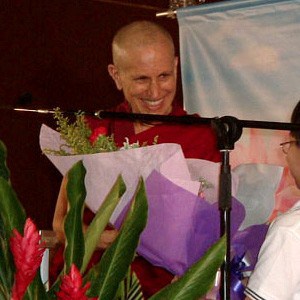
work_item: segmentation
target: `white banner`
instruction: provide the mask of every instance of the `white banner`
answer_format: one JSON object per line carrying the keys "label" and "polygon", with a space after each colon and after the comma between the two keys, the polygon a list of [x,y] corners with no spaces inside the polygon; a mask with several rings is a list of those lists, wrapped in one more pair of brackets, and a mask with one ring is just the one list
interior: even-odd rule
{"label": "white banner", "polygon": [[240,1],[227,1],[185,8],[177,10],[180,34],[180,51],[185,108],[190,112],[199,112],[206,117],[212,117],[226,115],[232,115],[240,119],[246,119],[276,121],[288,121],[293,108],[300,99],[300,86],[299,82],[300,74],[300,1],[289,1],[244,0]]}
{"label": "white banner", "polygon": [[[300,0],[241,0],[239,1],[226,1],[182,8],[177,10],[177,18],[179,23],[180,43],[180,55],[185,109],[190,113],[199,113],[202,117],[233,116],[241,120],[247,120],[289,122],[291,113],[296,104],[300,99],[300,86],[299,82],[300,74]],[[288,132],[284,131],[251,129],[243,129],[243,133],[231,154],[231,163],[233,167],[243,163],[265,163],[286,166],[284,156],[280,150],[279,143],[288,139]],[[287,170],[280,189],[277,193],[277,209],[290,207],[294,201],[295,191]]]}

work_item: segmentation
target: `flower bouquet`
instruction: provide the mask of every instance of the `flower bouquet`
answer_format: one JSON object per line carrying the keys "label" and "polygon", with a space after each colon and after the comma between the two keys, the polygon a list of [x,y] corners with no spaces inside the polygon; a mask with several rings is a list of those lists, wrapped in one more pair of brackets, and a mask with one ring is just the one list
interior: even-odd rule
{"label": "flower bouquet", "polygon": [[[124,140],[123,147],[118,148],[114,141],[113,135],[107,135],[107,131],[105,127],[98,127],[92,130],[88,127],[84,115],[79,112],[76,115],[76,120],[72,123],[69,118],[63,116],[59,109],[56,109],[54,116],[57,121],[57,132],[45,125],[42,125],[40,133],[40,145],[43,152],[64,176],[72,165],[81,159],[87,171],[86,181],[87,193],[86,204],[95,214],[106,195],[117,178],[121,173],[126,185],[127,189],[118,206],[112,216],[111,223],[114,223],[118,216],[130,201],[133,195],[140,176],[146,178],[155,169],[159,169],[165,176],[171,174],[176,177],[189,179],[189,173],[187,167],[174,163],[177,161],[182,161],[184,158],[179,145],[155,145],[157,141],[153,141],[151,146],[145,147],[145,144],[139,145],[139,143],[130,143],[128,139]],[[197,187],[193,187],[195,190],[200,187],[198,182]],[[167,161],[167,165],[161,166]],[[172,169],[168,168],[172,165]]]}
{"label": "flower bouquet", "polygon": [[[120,228],[140,176],[144,178],[150,206],[148,224],[145,232],[141,237],[141,242],[138,248],[138,253],[149,260],[153,265],[160,266],[177,275],[181,275],[207,250],[207,246],[212,245],[211,241],[220,238],[218,229],[213,232],[204,243],[196,244],[190,238],[194,230],[201,231],[204,223],[196,221],[200,216],[204,221],[210,216],[218,220],[216,205],[212,206],[198,196],[199,192],[203,195],[207,185],[210,189],[209,183],[205,182],[203,170],[197,174],[203,174],[200,180],[191,180],[191,174],[180,146],[176,144],[160,144],[148,146],[143,145],[139,147],[135,144],[133,148],[127,140],[124,148],[110,151],[111,147],[104,152],[102,147],[97,154],[94,149],[81,151],[72,146],[74,140],[78,141],[85,135],[84,141],[78,142],[82,145],[89,144],[79,149],[88,149],[97,143],[95,131],[101,132],[100,138],[112,140],[110,136],[106,136],[101,127],[93,131],[86,129],[83,123],[83,119],[78,120],[79,114],[76,122],[68,125],[65,119],[60,116],[57,132],[43,124],[41,128],[40,139],[41,148],[54,165],[65,175],[68,170],[73,164],[82,159],[87,171],[85,183],[87,189],[86,204],[95,214],[117,176],[121,173],[127,188],[109,221],[116,227]],[[218,169],[218,164],[203,161],[203,164],[196,170],[213,168],[215,175]],[[180,212],[180,218],[173,218]],[[161,227],[159,232],[154,228]],[[155,253],[156,260],[151,252]],[[67,155],[65,149],[69,149]],[[175,187],[176,193],[171,187]],[[167,244],[166,241],[173,241]],[[214,194],[214,199],[218,198]],[[215,229],[218,228],[217,222]]]}
{"label": "flower bouquet", "polygon": [[[148,222],[140,237],[140,242],[137,248],[137,252],[153,264],[168,269],[172,274],[181,275],[203,255],[211,245],[217,241],[219,237],[218,184],[219,164],[197,159],[185,159],[179,145],[171,144],[160,144],[152,146],[131,148],[125,151],[117,151],[85,154],[86,151],[76,153],[72,152],[72,147],[68,147],[68,155],[61,155],[45,154],[64,176],[71,166],[78,161],[82,160],[87,172],[85,182],[87,190],[86,204],[92,211],[97,212],[108,190],[119,174],[123,177],[127,188],[109,221],[117,227],[121,226],[134,193],[134,189],[140,177],[143,177],[149,205]],[[231,231],[234,242],[233,249],[236,255],[243,258],[246,253],[251,247],[252,251],[251,268],[253,269],[256,260],[256,256],[264,236],[266,226],[259,224],[265,223],[273,207],[274,192],[278,183],[282,170],[274,166],[246,164],[233,170],[233,205]],[[41,127],[40,141],[42,149],[49,148],[60,150],[66,143],[67,138],[44,125]],[[89,147],[95,143],[95,133],[88,130],[84,140],[89,142]],[[253,208],[259,208],[260,218],[249,218],[257,215],[256,211],[251,211],[250,201],[259,205]],[[255,236],[261,235],[261,239],[254,245],[251,235],[255,230]],[[106,138],[103,130],[99,128],[102,138]],[[267,203],[266,207],[262,207],[262,199]],[[269,190],[261,185],[270,186]],[[251,226],[257,226],[254,230]]]}
{"label": "flower bouquet", "polygon": [[[125,220],[122,225],[119,236],[115,241],[105,252],[100,262],[85,274],[86,268],[90,258],[96,247],[99,237],[126,188],[121,176],[119,176],[98,211],[94,219],[84,235],[82,228],[82,215],[86,191],[84,182],[86,171],[82,161],[77,162],[68,172],[67,194],[70,208],[66,217],[65,224],[66,245],[64,253],[65,263],[64,270],[55,283],[47,290],[42,283],[40,275],[38,271],[44,247],[37,230],[32,221],[28,218],[11,185],[9,177],[9,171],[6,165],[6,157],[7,153],[4,145],[0,140],[0,262],[0,298],[9,300],[32,299],[73,299],[77,300],[94,299],[142,299],[137,278],[130,271],[130,263],[134,257],[140,234],[146,225],[147,215],[147,200],[144,182],[140,179],[132,202]],[[151,299],[197,299],[206,293],[213,283],[216,272],[223,260],[226,238],[222,237],[204,256],[201,261],[194,264],[185,275],[175,282],[151,297]]]}

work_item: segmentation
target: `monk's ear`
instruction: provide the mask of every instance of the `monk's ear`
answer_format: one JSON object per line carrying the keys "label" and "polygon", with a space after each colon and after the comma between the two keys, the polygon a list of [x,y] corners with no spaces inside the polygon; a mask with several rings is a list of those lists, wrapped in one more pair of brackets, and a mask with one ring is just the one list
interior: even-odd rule
{"label": "monk's ear", "polygon": [[108,67],[108,71],[110,75],[114,81],[118,90],[122,90],[122,83],[120,77],[118,68],[114,65],[113,64],[109,64]]}
{"label": "monk's ear", "polygon": [[174,71],[177,76],[178,66],[178,58],[177,55],[174,59]]}

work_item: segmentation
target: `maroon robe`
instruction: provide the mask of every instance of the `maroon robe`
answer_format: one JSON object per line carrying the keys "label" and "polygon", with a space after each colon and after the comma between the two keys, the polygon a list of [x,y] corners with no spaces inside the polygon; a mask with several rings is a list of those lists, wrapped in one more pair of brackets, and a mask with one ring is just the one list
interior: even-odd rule
{"label": "maroon robe", "polygon": [[[140,133],[136,134],[134,132],[134,127],[132,121],[113,119],[115,120],[105,119],[101,120],[96,118],[88,118],[88,123],[92,129],[102,126],[106,127],[108,131],[108,134],[114,134],[114,138],[118,146],[122,146],[126,136],[128,138],[130,143],[134,143],[138,141],[141,144],[146,141],[149,146],[153,143],[154,138],[158,135],[158,143],[176,143],[181,145],[185,158],[195,158],[208,160],[216,162],[220,162],[220,152],[217,150],[215,134],[209,125],[186,125],[169,123],[161,124],[152,127]],[[188,114],[183,109],[178,106],[176,106],[173,110],[170,115],[177,116],[183,116]],[[116,107],[115,112],[130,112],[128,102],[123,102],[122,104]]]}
{"label": "maroon robe", "polygon": [[[215,136],[210,126],[202,125],[160,124],[156,125],[138,134],[134,134],[134,127],[132,121],[112,119],[102,119],[88,117],[87,120],[92,130],[98,127],[105,127],[109,134],[114,134],[114,139],[119,147],[123,146],[126,136],[131,144],[139,141],[140,145],[147,141],[148,146],[152,144],[156,136],[158,136],[158,143],[177,143],[181,145],[184,154],[186,158],[193,158],[204,159],[216,162],[220,161],[220,153],[217,149]],[[146,299],[171,282],[174,275],[162,268],[154,266],[142,257],[138,256],[131,265],[132,269],[137,275],[140,281],[144,295]],[[50,278],[53,278],[63,266],[63,261],[62,257],[63,251],[61,248],[51,263],[50,272]],[[115,112],[130,112],[129,105],[124,101],[122,104],[116,107]],[[179,116],[186,115],[186,113],[181,107],[175,107],[170,115]],[[89,224],[92,219],[93,215],[87,208],[84,215],[84,223]],[[90,266],[97,262],[101,257],[102,251],[96,251],[91,261]]]}

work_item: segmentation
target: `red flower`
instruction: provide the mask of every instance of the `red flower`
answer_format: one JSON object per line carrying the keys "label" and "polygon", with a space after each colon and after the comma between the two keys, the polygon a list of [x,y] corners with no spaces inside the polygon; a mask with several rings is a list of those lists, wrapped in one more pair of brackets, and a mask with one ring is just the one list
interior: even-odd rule
{"label": "red flower", "polygon": [[88,298],[85,294],[87,290],[88,290],[90,286],[90,285],[89,281],[83,288],[82,285],[82,277],[79,271],[76,266],[72,264],[69,275],[65,275],[62,280],[62,283],[60,287],[60,291],[58,292],[57,293],[58,300],[94,300],[98,299],[97,297],[93,298]]}
{"label": "red flower", "polygon": [[98,137],[102,135],[106,135],[107,133],[107,129],[104,127],[98,127],[94,129],[91,134],[89,138],[90,142],[93,144],[97,141]]}
{"label": "red flower", "polygon": [[21,300],[23,297],[29,284],[32,282],[41,263],[44,250],[44,244],[40,242],[41,238],[37,230],[35,225],[29,217],[26,221],[24,229],[24,238],[15,228],[13,231],[13,235],[10,240],[10,247],[12,252],[16,270],[12,292],[12,296],[11,300]]}

